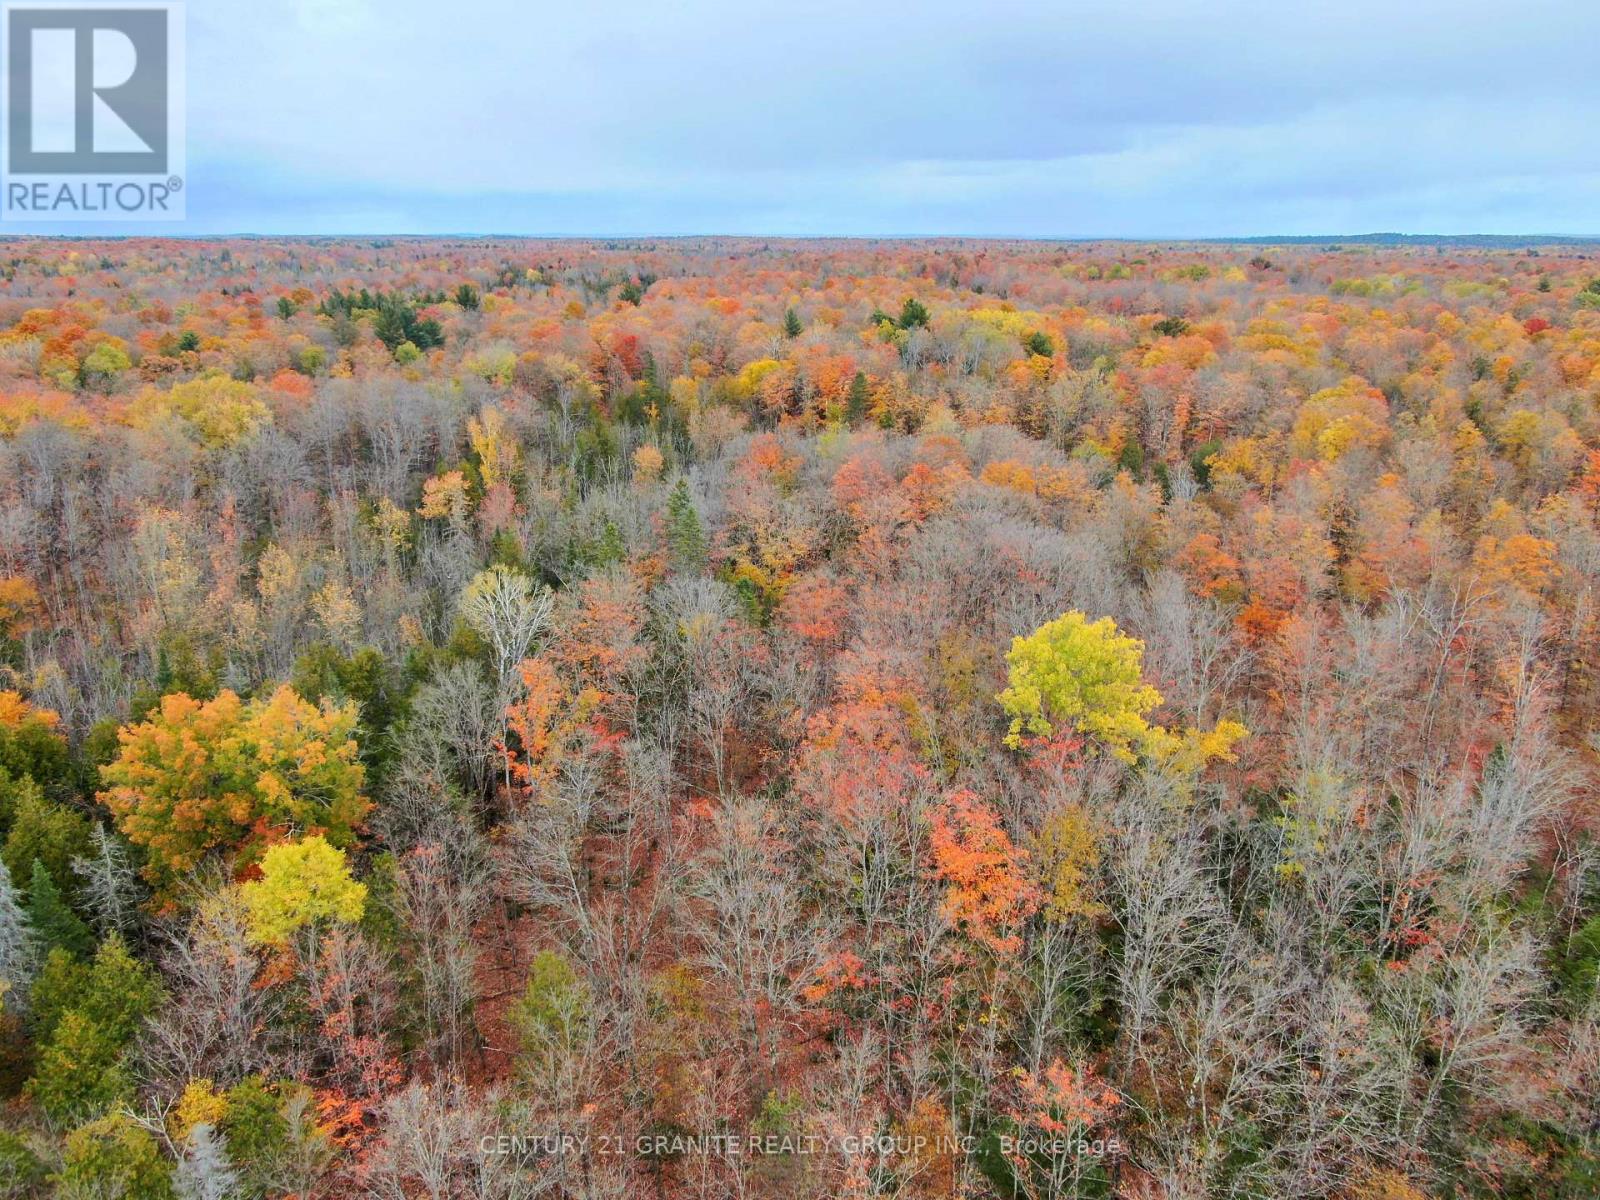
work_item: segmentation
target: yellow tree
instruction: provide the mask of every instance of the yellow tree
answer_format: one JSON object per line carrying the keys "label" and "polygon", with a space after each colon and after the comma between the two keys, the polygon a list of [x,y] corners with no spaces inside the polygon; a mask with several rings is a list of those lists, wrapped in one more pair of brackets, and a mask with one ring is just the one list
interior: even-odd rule
{"label": "yellow tree", "polygon": [[1072,610],[1027,636],[1015,638],[1007,655],[1009,686],[998,698],[1012,719],[1006,742],[1013,747],[1020,745],[1023,735],[1050,736],[1064,723],[1095,737],[1120,758],[1132,763],[1135,749],[1147,740],[1151,728],[1144,717],[1163,702],[1160,693],[1141,679],[1143,643],[1120,632],[1111,617],[1089,622],[1083,613]]}
{"label": "yellow tree", "polygon": [[207,449],[225,448],[246,439],[271,421],[271,412],[261,400],[254,385],[220,376],[191,379],[163,392],[147,388],[130,403],[125,413],[125,421],[137,428],[152,428],[174,421]]}
{"label": "yellow tree", "polygon": [[485,406],[478,417],[468,419],[468,439],[479,459],[480,473],[485,491],[499,484],[512,485],[521,469],[521,451],[503,413],[493,406]]}
{"label": "yellow tree", "polygon": [[350,877],[345,854],[319,835],[293,842],[276,844],[267,850],[260,863],[261,877],[242,885],[241,895],[252,940],[265,945],[282,946],[293,934],[309,925],[330,922],[350,924],[361,920],[368,888]]}
{"label": "yellow tree", "polygon": [[20,576],[0,577],[0,638],[19,637],[34,628],[44,613],[44,607],[39,593],[30,581]]}
{"label": "yellow tree", "polygon": [[1044,898],[1043,909],[1046,920],[1063,923],[1076,917],[1094,917],[1104,912],[1104,906],[1093,899],[1090,890],[1102,857],[1098,833],[1088,812],[1080,804],[1069,804],[1047,818],[1035,838],[1031,848],[1031,859]]}
{"label": "yellow tree", "polygon": [[1232,760],[1232,747],[1249,733],[1240,723],[1223,720],[1211,731],[1187,729],[1178,734],[1148,721],[1146,716],[1163,703],[1163,696],[1142,678],[1143,643],[1122,633],[1110,617],[1090,622],[1082,612],[1071,611],[1024,637],[1016,637],[1007,655],[1009,687],[997,697],[1012,720],[1005,742],[1016,748],[1026,735],[1049,737],[1064,725],[1092,737],[1120,760],[1133,765],[1142,757],[1182,775],[1194,774],[1212,759]]}

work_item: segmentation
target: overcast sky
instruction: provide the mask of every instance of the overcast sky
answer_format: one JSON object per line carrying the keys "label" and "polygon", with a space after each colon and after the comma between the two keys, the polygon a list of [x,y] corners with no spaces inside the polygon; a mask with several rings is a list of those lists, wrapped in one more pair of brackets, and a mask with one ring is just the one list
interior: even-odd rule
{"label": "overcast sky", "polygon": [[566,0],[188,0],[188,233],[899,234],[1169,237],[1388,231],[1600,234],[1600,4],[1590,0],[1310,0],[1246,3],[1239,0],[922,0],[914,5],[835,0]]}

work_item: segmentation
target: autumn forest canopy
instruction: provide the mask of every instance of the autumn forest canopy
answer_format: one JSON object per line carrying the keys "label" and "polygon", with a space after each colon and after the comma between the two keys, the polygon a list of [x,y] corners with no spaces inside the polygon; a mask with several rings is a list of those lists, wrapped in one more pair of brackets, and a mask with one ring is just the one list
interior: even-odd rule
{"label": "autumn forest canopy", "polygon": [[956,241],[133,240],[0,242],[0,1197],[779,1198],[1589,1198],[1600,1191],[1600,284],[1600,249],[1584,245],[1161,245]]}

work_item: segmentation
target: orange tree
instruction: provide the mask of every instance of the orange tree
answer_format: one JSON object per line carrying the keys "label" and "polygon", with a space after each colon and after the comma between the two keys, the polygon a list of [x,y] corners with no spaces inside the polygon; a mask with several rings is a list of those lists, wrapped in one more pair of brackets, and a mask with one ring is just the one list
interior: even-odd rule
{"label": "orange tree", "polygon": [[150,719],[119,730],[120,754],[101,773],[107,789],[99,795],[128,840],[145,849],[145,874],[161,899],[171,900],[176,883],[212,853],[235,854],[240,862],[252,862],[269,843],[300,834],[320,834],[336,847],[348,846],[370,806],[362,792],[364,775],[354,735],[357,706],[312,705],[286,685],[268,697],[245,702],[229,690],[206,702],[181,693],[167,695]]}

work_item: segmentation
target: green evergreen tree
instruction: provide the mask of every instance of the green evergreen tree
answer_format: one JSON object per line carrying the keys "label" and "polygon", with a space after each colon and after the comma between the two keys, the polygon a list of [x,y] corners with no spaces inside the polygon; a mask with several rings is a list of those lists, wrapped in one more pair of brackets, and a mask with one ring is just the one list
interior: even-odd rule
{"label": "green evergreen tree", "polygon": [[15,781],[27,775],[43,787],[52,787],[59,781],[65,781],[69,774],[69,756],[66,742],[51,724],[32,715],[13,725],[0,724],[0,771],[6,772]]}
{"label": "green evergreen tree", "polygon": [[227,1106],[219,1124],[220,1130],[226,1138],[231,1160],[239,1165],[247,1195],[261,1195],[270,1188],[275,1169],[289,1148],[290,1128],[283,1112],[283,1100],[257,1075],[250,1075],[226,1092]]}
{"label": "green evergreen tree", "polygon": [[845,415],[847,422],[853,427],[866,418],[870,403],[870,392],[867,377],[863,372],[857,371],[853,379],[847,397]]}
{"label": "green evergreen tree", "polygon": [[374,332],[391,352],[395,351],[401,344],[410,341],[406,336],[406,325],[403,313],[397,308],[387,306],[379,311],[373,326]]}
{"label": "green evergreen tree", "polygon": [[49,1172],[36,1153],[20,1135],[7,1130],[0,1130],[0,1190],[0,1195],[11,1197],[25,1197],[45,1194],[43,1187]]}
{"label": "green evergreen tree", "polygon": [[670,559],[675,568],[689,572],[698,572],[704,567],[708,551],[708,543],[685,479],[680,477],[669,497],[667,508],[666,533]]}
{"label": "green evergreen tree", "polygon": [[597,567],[606,567],[622,562],[626,557],[626,547],[619,528],[609,517],[606,521],[600,537],[594,546],[591,556],[592,563]]}
{"label": "green evergreen tree", "polygon": [[1190,460],[1191,471],[1198,485],[1205,490],[1209,490],[1211,483],[1211,466],[1208,460],[1222,450],[1222,443],[1217,440],[1210,440],[1198,447],[1191,453]]}
{"label": "green evergreen tree", "polygon": [[45,952],[59,947],[79,957],[86,957],[94,945],[89,929],[64,899],[43,862],[35,858],[33,863],[29,907],[29,916],[40,946]]}
{"label": "green evergreen tree", "polygon": [[49,951],[35,977],[30,996],[30,1023],[34,1039],[41,1044],[48,1041],[65,1013],[77,1007],[83,999],[91,978],[90,965],[58,946]]}
{"label": "green evergreen tree", "polygon": [[24,789],[36,786],[30,776],[17,776],[6,770],[5,766],[0,766],[0,840],[9,835]]}
{"label": "green evergreen tree", "polygon": [[92,827],[82,815],[62,804],[46,799],[39,787],[25,778],[17,791],[11,826],[0,857],[15,878],[26,876],[36,861],[41,862],[59,888],[73,884],[72,860],[93,852]]}
{"label": "green evergreen tree", "polygon": [[121,1044],[131,1043],[146,1018],[156,1010],[164,997],[155,968],[134,957],[120,936],[112,935],[100,944],[89,972],[87,986],[76,1008],[105,1030]]}
{"label": "green evergreen tree", "polygon": [[1142,447],[1138,442],[1130,440],[1124,444],[1118,458],[1119,468],[1127,471],[1136,479],[1142,479],[1142,475],[1144,463],[1144,452]]}
{"label": "green evergreen tree", "polygon": [[65,1012],[48,1042],[41,1048],[33,1080],[29,1081],[28,1092],[54,1127],[61,1128],[99,1117],[132,1095],[132,1081],[123,1063],[122,1047],[110,1032],[78,1010]]}
{"label": "green evergreen tree", "polygon": [[407,687],[398,670],[389,664],[380,652],[368,646],[349,655],[326,643],[317,643],[305,651],[294,665],[290,683],[300,695],[313,702],[329,701],[338,705],[353,700],[359,705],[356,740],[368,772],[368,787],[379,781],[399,750],[389,732],[407,710]]}
{"label": "green evergreen tree", "polygon": [[784,321],[784,330],[786,338],[793,339],[799,336],[803,331],[803,326],[799,316],[795,309],[791,308],[786,310]]}
{"label": "green evergreen tree", "polygon": [[609,421],[597,412],[591,412],[591,424],[580,430],[575,441],[578,471],[584,480],[591,481],[602,474],[603,469],[617,458],[619,450],[617,436]]}
{"label": "green evergreen tree", "polygon": [[900,328],[906,330],[927,326],[930,319],[929,310],[919,301],[913,297],[908,297],[904,302],[898,322]]}
{"label": "green evergreen tree", "polygon": [[42,1045],[29,1092],[53,1124],[61,1126],[97,1117],[131,1095],[132,1085],[124,1054],[145,1020],[162,1002],[162,993],[154,969],[134,959],[119,936],[106,938],[88,968],[74,962],[59,948],[53,951],[35,985],[34,1025]]}
{"label": "green evergreen tree", "polygon": [[228,1156],[240,1175],[240,1195],[252,1197],[279,1193],[285,1171],[305,1171],[330,1164],[338,1150],[317,1120],[316,1101],[309,1087],[284,1079],[268,1086],[259,1076],[250,1076],[225,1093],[226,1106],[216,1128],[226,1140]]}

